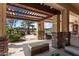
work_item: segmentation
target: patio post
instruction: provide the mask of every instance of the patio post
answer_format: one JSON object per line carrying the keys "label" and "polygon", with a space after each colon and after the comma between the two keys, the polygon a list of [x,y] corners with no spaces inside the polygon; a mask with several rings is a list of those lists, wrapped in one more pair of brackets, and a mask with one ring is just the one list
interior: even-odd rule
{"label": "patio post", "polygon": [[28,34],[30,34],[30,22],[28,20],[27,24],[28,22],[27,33]]}
{"label": "patio post", "polygon": [[[65,44],[63,46],[67,44],[68,45],[70,45],[70,38],[69,25],[69,10],[65,9],[62,11],[62,29],[63,35],[62,33],[63,37],[62,35],[63,39],[61,40],[63,40],[62,44]],[[67,42],[67,43],[66,44],[66,42]]]}
{"label": "patio post", "polygon": [[38,20],[38,39],[40,40],[44,39],[44,20],[40,20],[39,22]]}
{"label": "patio post", "polygon": [[4,3],[0,3],[0,55],[7,55],[8,51],[8,41],[6,37],[6,4]]}
{"label": "patio post", "polygon": [[57,15],[53,16],[53,17],[52,21],[53,25],[52,29],[54,30],[51,31],[56,33],[57,31]]}
{"label": "patio post", "polygon": [[60,31],[60,14],[58,14],[57,17],[57,48],[61,48],[62,46],[62,39],[61,35],[62,33]]}

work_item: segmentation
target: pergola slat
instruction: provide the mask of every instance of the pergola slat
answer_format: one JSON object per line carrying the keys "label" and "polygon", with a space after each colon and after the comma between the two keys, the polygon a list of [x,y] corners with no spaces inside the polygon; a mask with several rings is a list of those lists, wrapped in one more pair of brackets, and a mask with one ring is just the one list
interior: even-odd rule
{"label": "pergola slat", "polygon": [[[12,11],[8,10],[6,11],[10,12],[15,13],[15,16],[13,15],[10,16],[8,13],[7,17],[11,18],[9,17],[14,18],[12,17],[20,19],[20,18],[23,19],[21,18],[25,19],[34,20],[38,21],[50,18],[51,17],[54,15],[56,15],[62,13],[58,10],[54,8],[49,8],[51,7],[43,4],[35,3],[37,4],[31,3],[24,3],[10,4],[11,3],[7,4],[7,9],[9,5],[10,6],[11,6],[22,9],[27,10],[30,12],[36,13],[40,15],[28,14],[27,14],[20,12],[14,11],[10,10]],[[16,14],[20,14],[24,15],[23,17],[21,16],[16,16]],[[29,17],[24,17],[27,16]]]}
{"label": "pergola slat", "polygon": [[[21,3],[14,4],[10,3],[12,4],[8,3],[7,5],[15,6],[19,8],[26,9],[33,12],[41,13],[47,15],[53,15],[51,13],[43,11],[44,10],[40,10],[27,5],[24,5]],[[27,2],[26,4],[28,4]]]}

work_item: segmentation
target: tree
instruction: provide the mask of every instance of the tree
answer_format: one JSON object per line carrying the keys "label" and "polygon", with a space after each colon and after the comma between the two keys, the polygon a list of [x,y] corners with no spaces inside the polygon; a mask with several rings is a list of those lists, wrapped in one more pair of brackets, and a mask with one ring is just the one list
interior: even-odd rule
{"label": "tree", "polygon": [[21,23],[21,27],[26,28],[27,24],[28,25],[26,21],[24,21]]}
{"label": "tree", "polygon": [[[18,31],[14,30],[14,26],[15,28],[18,20],[11,19],[7,19],[6,24],[6,29],[7,35],[10,41],[13,42],[17,41],[19,39],[20,35],[19,33],[16,32]],[[16,35],[16,33],[17,33],[17,34]]]}
{"label": "tree", "polygon": [[16,22],[19,20],[11,19],[7,19],[6,23],[7,21],[6,26],[7,24],[6,28],[7,34],[9,31],[12,35],[14,32],[14,27],[16,27]]}
{"label": "tree", "polygon": [[16,27],[16,22],[19,20],[9,19],[7,21],[7,26],[10,26],[12,30],[13,27]]}

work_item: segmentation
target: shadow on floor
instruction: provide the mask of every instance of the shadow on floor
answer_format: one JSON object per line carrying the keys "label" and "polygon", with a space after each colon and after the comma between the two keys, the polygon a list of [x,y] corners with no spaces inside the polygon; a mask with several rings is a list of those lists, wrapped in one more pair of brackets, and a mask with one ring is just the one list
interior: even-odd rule
{"label": "shadow on floor", "polygon": [[23,44],[21,45],[11,44],[10,43],[9,48],[19,48],[23,46]]}

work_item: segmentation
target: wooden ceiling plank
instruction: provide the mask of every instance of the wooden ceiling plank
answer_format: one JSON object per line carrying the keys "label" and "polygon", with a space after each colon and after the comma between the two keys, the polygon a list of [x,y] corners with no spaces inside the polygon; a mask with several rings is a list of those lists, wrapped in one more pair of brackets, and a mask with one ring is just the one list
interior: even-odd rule
{"label": "wooden ceiling plank", "polygon": [[11,12],[17,14],[15,13],[20,14],[22,14],[28,16],[32,16],[37,17],[44,18],[46,17],[39,16],[35,16],[30,14],[26,14],[18,12],[7,11],[7,12]]}
{"label": "wooden ceiling plank", "polygon": [[[26,15],[25,13],[19,12],[8,10],[8,7],[6,8],[8,12],[9,11],[16,13],[14,12]],[[27,15],[39,17],[45,17],[43,16],[35,15],[29,14]],[[39,14],[41,13],[36,13]],[[8,4],[7,6],[9,6]],[[33,13],[33,12],[32,11],[32,13]],[[42,15],[43,15],[43,14],[42,13]],[[46,14],[46,16],[47,16],[47,15]]]}
{"label": "wooden ceiling plank", "polygon": [[7,5],[15,6],[21,8],[31,11],[39,13],[46,15],[52,15],[52,14],[44,11],[33,8],[28,6],[22,5],[22,3],[20,4],[17,3],[17,4],[10,3],[12,4],[8,3]]}
{"label": "wooden ceiling plank", "polygon": [[[28,3],[24,4],[26,3],[22,3],[18,4],[20,3],[15,4],[11,3],[13,4],[10,3],[6,5],[16,6],[15,7],[23,9],[28,10],[33,12],[43,14],[48,16],[44,18],[45,17],[41,17],[44,19],[34,18],[29,17],[31,18],[29,18],[25,17],[27,18],[23,17],[17,16],[19,17],[11,15],[7,15],[7,17],[11,18],[22,19],[28,20],[26,19],[38,21],[47,19],[53,16],[54,15],[62,13],[58,10],[54,8],[50,8],[50,6],[44,5],[42,4],[41,6],[40,4]],[[15,13],[17,13],[16,11]],[[37,17],[36,15],[35,17]],[[9,10],[9,12],[10,12],[10,11]],[[20,12],[20,14],[21,14],[21,13]],[[24,15],[25,15],[25,14],[24,13]],[[26,15],[27,15],[27,14],[26,13]],[[30,15],[29,14],[29,16],[30,16]],[[31,14],[31,16],[32,16],[32,15]]]}

